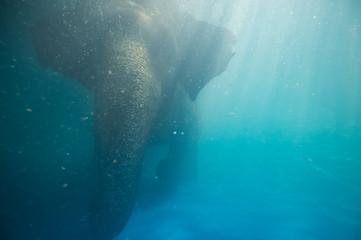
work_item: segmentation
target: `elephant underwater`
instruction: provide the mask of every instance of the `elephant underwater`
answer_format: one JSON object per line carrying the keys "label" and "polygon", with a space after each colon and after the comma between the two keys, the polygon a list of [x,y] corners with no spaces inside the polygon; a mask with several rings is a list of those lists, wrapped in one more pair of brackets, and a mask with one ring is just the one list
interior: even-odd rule
{"label": "elephant underwater", "polygon": [[141,172],[144,149],[147,144],[169,144],[168,156],[160,161],[156,175],[161,185],[172,187],[181,181],[196,179],[196,158],[197,142],[199,133],[197,116],[194,109],[194,102],[200,90],[213,78],[223,72],[234,54],[232,48],[236,41],[232,32],[224,28],[202,21],[197,20],[189,14],[181,12],[173,1],[154,0],[140,1],[109,0],[111,1],[77,1],[74,8],[64,9],[41,17],[30,26],[31,36],[39,63],[44,67],[48,66],[65,77],[77,80],[86,88],[94,93],[94,124],[95,146],[94,155],[97,166],[97,184],[94,188],[94,196],[89,207],[89,221],[91,234],[94,239],[112,239],[120,233],[126,224],[134,206]]}

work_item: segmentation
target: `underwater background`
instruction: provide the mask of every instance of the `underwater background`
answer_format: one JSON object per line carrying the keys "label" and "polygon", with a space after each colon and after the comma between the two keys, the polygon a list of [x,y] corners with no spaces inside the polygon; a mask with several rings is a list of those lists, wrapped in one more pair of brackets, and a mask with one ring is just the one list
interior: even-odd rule
{"label": "underwater background", "polygon": [[[152,182],[154,163],[167,153],[161,146],[147,148],[138,202],[126,227],[116,239],[180,239],[319,240],[361,240],[361,1],[293,0],[213,0],[191,1],[179,1],[182,8],[198,18],[231,29],[237,37],[236,53],[225,72],[210,82],[199,94],[196,104],[201,117],[202,129],[198,155],[198,181],[194,184],[184,184],[168,195],[157,198],[147,191],[147,184]],[[78,239],[87,219],[88,204],[94,169],[92,162],[94,138],[92,131],[93,95],[76,81],[65,78],[50,69],[43,69],[37,61],[27,26],[44,13],[70,3],[40,0],[22,1],[1,1],[0,80],[0,195],[0,219],[1,239],[58,239],[64,229],[73,234],[70,239]],[[80,223],[73,220],[80,215],[85,216]]]}

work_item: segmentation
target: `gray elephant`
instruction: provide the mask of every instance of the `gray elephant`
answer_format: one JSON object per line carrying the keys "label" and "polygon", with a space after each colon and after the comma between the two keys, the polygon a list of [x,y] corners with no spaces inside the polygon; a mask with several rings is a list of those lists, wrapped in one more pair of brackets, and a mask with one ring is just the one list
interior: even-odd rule
{"label": "gray elephant", "polygon": [[183,175],[191,179],[196,178],[196,152],[198,135],[197,120],[194,114],[193,102],[202,88],[214,77],[224,71],[233,54],[232,49],[235,39],[232,33],[226,29],[196,19],[188,14],[179,12],[173,1],[119,1],[86,1],[70,9],[66,9],[43,17],[31,26],[32,38],[39,62],[44,66],[50,66],[68,78],[76,79],[94,93],[95,118],[94,123],[96,141],[95,156],[98,167],[98,184],[90,211],[90,222],[93,239],[110,239],[119,234],[129,218],[134,204],[141,171],[143,153],[146,144],[157,143],[169,144],[169,156],[160,162],[157,174],[161,183],[168,186],[176,184]]}

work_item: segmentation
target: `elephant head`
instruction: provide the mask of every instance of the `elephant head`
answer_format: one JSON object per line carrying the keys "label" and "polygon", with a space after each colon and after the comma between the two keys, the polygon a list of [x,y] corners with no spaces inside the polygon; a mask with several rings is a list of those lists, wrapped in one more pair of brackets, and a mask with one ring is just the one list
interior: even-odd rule
{"label": "elephant head", "polygon": [[134,204],[141,168],[143,152],[154,120],[161,109],[171,100],[177,85],[182,85],[193,101],[196,97],[199,91],[214,77],[224,71],[233,54],[234,35],[229,31],[221,27],[217,27],[205,22],[198,21],[188,14],[178,13],[175,8],[168,12],[149,1],[143,4],[130,1],[118,1],[114,7],[102,8],[101,11],[95,7],[85,7],[59,11],[43,17],[31,27],[33,42],[40,63],[44,66],[50,66],[67,77],[75,79],[94,92],[95,118],[94,123],[96,142],[95,155],[98,166],[98,184],[91,209],[90,224],[95,239],[110,239],[120,233],[131,213]]}

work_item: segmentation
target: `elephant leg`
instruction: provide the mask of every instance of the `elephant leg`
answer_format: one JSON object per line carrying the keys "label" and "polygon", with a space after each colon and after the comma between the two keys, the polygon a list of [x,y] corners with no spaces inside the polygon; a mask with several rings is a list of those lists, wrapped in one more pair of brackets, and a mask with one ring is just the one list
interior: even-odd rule
{"label": "elephant leg", "polygon": [[110,50],[105,52],[107,61],[102,65],[103,70],[98,76],[101,81],[99,88],[95,92],[95,134],[96,144],[95,155],[98,166],[98,185],[91,209],[90,219],[91,229],[94,239],[111,239],[120,233],[127,221],[133,208],[142,164],[142,156],[151,125],[157,111],[160,93],[160,85],[152,73],[149,54],[144,43],[136,38],[124,38],[111,36],[106,48]]}
{"label": "elephant leg", "polygon": [[169,144],[169,150],[167,158],[161,160],[157,168],[157,174],[160,184],[161,191],[169,192],[176,188],[180,184],[197,180],[197,174],[198,170],[197,166],[198,148],[198,141],[197,137],[193,136],[185,136],[181,135]]}

